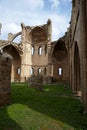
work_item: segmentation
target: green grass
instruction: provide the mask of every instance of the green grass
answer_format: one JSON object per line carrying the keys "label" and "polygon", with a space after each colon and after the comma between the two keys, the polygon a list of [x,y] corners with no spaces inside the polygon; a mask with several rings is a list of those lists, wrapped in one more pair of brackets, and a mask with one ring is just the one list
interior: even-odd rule
{"label": "green grass", "polygon": [[82,113],[83,107],[79,99],[76,99],[73,95],[69,88],[64,88],[64,86],[60,84],[59,85],[57,84],[52,85],[44,86],[44,90],[45,91],[41,92],[33,88],[27,87],[27,84],[19,83],[13,83],[11,88],[12,90],[11,98],[12,102],[9,106],[6,107],[6,106],[0,108],[0,130],[87,130],[87,115]]}

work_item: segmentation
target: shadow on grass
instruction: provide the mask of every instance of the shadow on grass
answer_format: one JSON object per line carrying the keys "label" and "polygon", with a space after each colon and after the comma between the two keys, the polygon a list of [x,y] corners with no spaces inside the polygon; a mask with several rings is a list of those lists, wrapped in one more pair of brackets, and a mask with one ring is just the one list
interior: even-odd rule
{"label": "shadow on grass", "polygon": [[[84,115],[82,112],[82,105],[80,101],[76,99],[71,97],[68,95],[61,95],[61,91],[59,94],[57,86],[51,87],[53,86],[50,86],[45,89],[49,91],[46,91],[40,92],[34,89],[28,87],[24,85],[19,86],[21,85],[16,86],[15,83],[12,88],[12,103],[15,104],[21,104],[26,105],[30,108],[43,114],[56,120],[61,121],[71,126],[77,130],[87,130],[87,115]],[[13,123],[18,127],[13,120],[11,120],[7,114],[6,109],[5,111],[6,115],[6,119],[7,117],[10,123],[10,121]],[[19,130],[22,128],[17,129]],[[65,91],[67,91],[66,89]]]}
{"label": "shadow on grass", "polygon": [[16,130],[14,129],[19,130],[23,130],[19,127],[21,126],[18,126],[18,125],[15,121],[11,119],[9,115],[8,116],[7,107],[5,106],[1,107],[0,108],[0,130]]}

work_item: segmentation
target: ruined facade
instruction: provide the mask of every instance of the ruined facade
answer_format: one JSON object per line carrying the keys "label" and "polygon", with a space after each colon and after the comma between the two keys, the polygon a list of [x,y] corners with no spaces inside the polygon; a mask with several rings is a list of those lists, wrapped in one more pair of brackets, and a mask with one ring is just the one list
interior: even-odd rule
{"label": "ruined facade", "polygon": [[[16,34],[15,34],[10,33],[8,36],[8,40],[7,41],[1,40],[0,43],[0,47],[1,51],[9,53],[13,58],[11,76],[11,81],[25,81],[29,77],[32,75],[36,75],[40,74],[51,77],[55,81],[66,81],[70,83],[70,86],[73,92],[80,92],[81,96],[81,101],[83,102],[86,113],[87,111],[87,49],[87,42],[86,44],[87,38],[87,25],[86,27],[87,19],[87,1],[85,0],[72,0],[72,10],[71,17],[70,26],[64,36],[60,38],[56,41],[52,41],[51,39],[52,35],[52,25],[51,20],[48,20],[46,24],[38,26],[25,26],[22,22],[21,27],[21,31]],[[12,41],[20,34],[21,38],[20,44],[18,44]]]}
{"label": "ruined facade", "polygon": [[[21,27],[22,31],[16,34],[9,33],[8,37],[8,41],[0,41],[0,45],[1,51],[6,52],[12,56],[13,58],[12,66],[11,79],[12,83],[14,81],[24,81],[28,79],[31,75],[37,75],[39,74],[51,76],[52,75],[51,70],[52,65],[50,63],[49,56],[50,58],[51,43],[52,27],[51,22],[49,19],[46,24],[38,26],[25,26],[22,22]],[[19,44],[13,42],[14,39],[21,34],[21,40]]]}
{"label": "ruined facade", "polygon": [[[22,31],[16,34],[9,33],[8,36],[8,41],[0,41],[0,45],[1,51],[6,52],[12,56],[13,58],[11,76],[11,80],[12,82],[17,81],[24,81],[28,79],[31,75],[36,75],[41,74],[45,76],[48,76],[52,78],[56,81],[68,81],[69,83],[69,45],[66,41],[65,43],[65,37],[61,38],[57,41],[52,42],[51,37],[52,39],[52,25],[51,20],[48,19],[47,24],[42,25],[38,26],[25,26],[22,22],[21,27]],[[19,35],[21,35],[21,40],[19,44],[18,44],[12,41]]]}

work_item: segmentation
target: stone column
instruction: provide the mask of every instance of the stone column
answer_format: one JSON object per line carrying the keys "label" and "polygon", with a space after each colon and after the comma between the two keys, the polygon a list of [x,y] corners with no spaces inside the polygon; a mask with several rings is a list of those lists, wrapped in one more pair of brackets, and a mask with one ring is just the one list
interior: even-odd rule
{"label": "stone column", "polygon": [[11,101],[11,97],[10,96],[11,92],[11,88],[10,84],[11,80],[11,69],[12,61],[12,57],[6,53],[2,53],[4,54],[0,53],[0,106],[3,105],[9,104]]}
{"label": "stone column", "polygon": [[46,75],[51,76],[51,74],[52,62],[51,51],[51,47],[52,33],[52,24],[50,19],[49,18],[47,22],[48,28],[48,46],[47,44],[48,50],[48,74]]}

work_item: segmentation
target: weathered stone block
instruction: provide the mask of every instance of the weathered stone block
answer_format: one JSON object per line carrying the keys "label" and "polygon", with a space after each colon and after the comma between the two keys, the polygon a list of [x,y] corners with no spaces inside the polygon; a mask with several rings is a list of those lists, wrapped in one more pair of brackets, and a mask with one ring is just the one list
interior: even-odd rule
{"label": "weathered stone block", "polygon": [[36,76],[31,76],[28,81],[28,86],[33,87],[40,91],[43,91],[43,77],[40,75]]}
{"label": "weathered stone block", "polygon": [[12,58],[9,54],[5,53],[0,53],[0,106],[3,105],[9,104],[11,100],[10,99],[10,95],[11,91],[10,87],[11,73]]}

